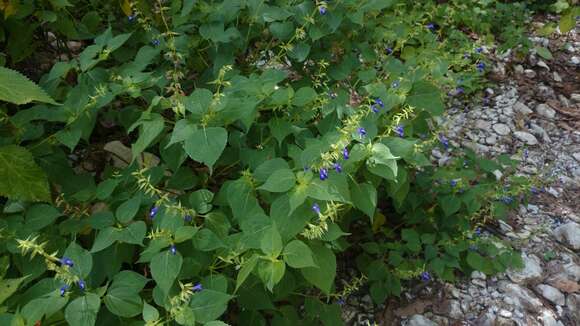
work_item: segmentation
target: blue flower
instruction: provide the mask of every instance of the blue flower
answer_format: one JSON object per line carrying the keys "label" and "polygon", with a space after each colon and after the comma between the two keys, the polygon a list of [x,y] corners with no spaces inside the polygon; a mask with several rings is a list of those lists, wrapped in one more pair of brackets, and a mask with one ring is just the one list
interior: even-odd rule
{"label": "blue flower", "polygon": [[379,105],[382,108],[384,108],[384,103],[380,98],[376,98],[374,101],[374,103]]}
{"label": "blue flower", "polygon": [[344,305],[345,305],[345,301],[341,298],[337,300],[337,304],[341,306]]}
{"label": "blue flower", "polygon": [[342,166],[338,163],[334,163],[334,165],[333,165],[336,172],[341,173],[342,171]]}
{"label": "blue flower", "polygon": [[367,133],[365,129],[366,128],[360,127],[358,129],[358,134],[359,134],[361,138],[365,136],[366,136]]}
{"label": "blue flower", "polygon": [[371,107],[372,112],[375,113],[379,113],[379,108],[374,104],[372,104]]}
{"label": "blue flower", "polygon": [[348,160],[349,158],[349,153],[348,148],[344,147],[342,152],[344,160]]}
{"label": "blue flower", "polygon": [[195,292],[199,292],[203,290],[202,284],[200,283],[195,284],[192,288],[192,291]]}
{"label": "blue flower", "polygon": [[397,125],[395,129],[395,133],[400,137],[404,137],[404,128],[401,124]]}
{"label": "blue flower", "polygon": [[171,254],[176,255],[177,251],[175,246],[173,243],[170,247],[170,250]]}
{"label": "blue flower", "polygon": [[153,39],[155,40],[151,40],[153,41],[151,42],[153,46],[159,46],[160,44],[160,43],[159,39]]}
{"label": "blue flower", "polygon": [[65,256],[63,256],[60,260],[61,265],[66,265],[70,267],[72,267],[74,266],[74,262],[69,258]]}
{"label": "blue flower", "polygon": [[481,73],[484,72],[486,66],[485,63],[481,62],[480,62],[479,63],[478,62],[476,66],[477,70]]}
{"label": "blue flower", "polygon": [[528,149],[524,149],[523,154],[524,161],[525,160],[527,160],[529,156],[529,152]]}
{"label": "blue flower", "polygon": [[457,186],[457,181],[454,179],[450,181],[451,188],[452,186],[453,188]]}
{"label": "blue flower", "polygon": [[464,88],[462,87],[457,87],[455,91],[456,96],[457,95],[460,95],[464,93]]}
{"label": "blue flower", "polygon": [[431,22],[432,23],[428,23],[426,26],[429,30],[434,31],[436,29],[436,25],[435,24]]}
{"label": "blue flower", "polygon": [[447,150],[449,147],[449,141],[444,135],[440,133],[438,137],[440,142],[444,147]]}
{"label": "blue flower", "polygon": [[500,199],[504,204],[509,205],[513,202],[513,198],[509,196],[504,196]]}
{"label": "blue flower", "polygon": [[191,222],[192,220],[192,216],[190,215],[185,215],[184,217],[184,221],[187,222]]}
{"label": "blue flower", "polygon": [[59,291],[60,292],[60,296],[63,297],[64,297],[66,293],[69,288],[70,287],[66,284],[65,284],[63,285],[62,285]]}
{"label": "blue flower", "polygon": [[319,12],[321,15],[325,15],[327,11],[327,8],[324,6],[320,6],[319,8]]}
{"label": "blue flower", "polygon": [[387,54],[387,55],[391,55],[393,53],[393,49],[389,47],[388,46],[385,50]]}
{"label": "blue flower", "polygon": [[530,192],[535,195],[538,195],[540,192],[540,190],[533,186],[530,188]]}
{"label": "blue flower", "polygon": [[431,281],[431,274],[430,276],[429,272],[426,271],[421,273],[421,280],[425,282],[429,281],[430,279]]}
{"label": "blue flower", "polygon": [[128,16],[128,20],[129,22],[133,22],[135,19],[135,15],[133,14]]}
{"label": "blue flower", "polygon": [[312,210],[317,214],[320,214],[321,212],[320,205],[319,207],[318,203],[314,203],[312,206]]}
{"label": "blue flower", "polygon": [[83,291],[86,289],[86,285],[85,281],[81,279],[82,280],[77,281],[79,282],[77,283],[80,290]]}
{"label": "blue flower", "polygon": [[479,47],[475,49],[475,52],[479,54],[483,52],[483,48],[481,47]]}
{"label": "blue flower", "polygon": [[150,211],[149,215],[151,219],[155,218],[156,214],[157,215],[159,208],[160,207],[154,206],[153,206]]}
{"label": "blue flower", "polygon": [[479,227],[475,229],[475,235],[477,236],[481,236],[482,232],[481,227],[480,229]]}
{"label": "blue flower", "polygon": [[392,82],[391,87],[394,88],[398,88],[400,86],[400,82],[397,80],[396,80]]}
{"label": "blue flower", "polygon": [[324,181],[325,180],[328,178],[328,170],[325,168],[321,168],[319,172],[319,174],[320,180]]}

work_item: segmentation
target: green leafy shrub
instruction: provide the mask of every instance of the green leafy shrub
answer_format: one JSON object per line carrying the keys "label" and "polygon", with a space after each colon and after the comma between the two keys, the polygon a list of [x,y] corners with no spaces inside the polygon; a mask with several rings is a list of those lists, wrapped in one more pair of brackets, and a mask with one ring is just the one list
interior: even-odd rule
{"label": "green leafy shrub", "polygon": [[[493,22],[495,11],[480,12],[471,20],[466,18],[463,5],[451,2],[442,7],[428,0],[417,3],[392,0],[294,1],[122,1],[121,8],[93,0],[88,8],[67,0],[29,3],[21,9],[2,1],[8,35],[29,20],[50,21],[66,7],[78,23],[58,21],[29,27],[56,36],[59,44],[71,39],[86,39],[78,51],[67,52],[67,60],[54,62],[38,83],[49,95],[12,69],[0,69],[0,99],[12,103],[1,106],[0,161],[0,195],[4,196],[0,272],[5,290],[0,297],[2,323],[32,325],[39,321],[77,325],[141,324],[220,325],[219,318],[233,324],[340,324],[340,300],[367,284],[375,302],[400,293],[405,280],[438,278],[451,281],[460,273],[476,269],[492,274],[518,262],[518,256],[492,236],[481,236],[476,226],[505,213],[529,186],[527,181],[509,175],[515,161],[503,158],[497,163],[453,147],[435,122],[444,112],[446,98],[477,94],[484,81],[486,66],[480,43],[469,40],[457,27],[476,28],[478,18]],[[430,160],[430,151],[436,147],[453,155],[454,163],[440,168]],[[344,264],[362,273],[346,285],[334,281]],[[7,50],[7,62],[16,64],[31,49]],[[495,170],[502,170],[510,186],[497,183]],[[452,8],[456,14],[444,15],[441,8]],[[492,23],[477,32],[493,32]]]}

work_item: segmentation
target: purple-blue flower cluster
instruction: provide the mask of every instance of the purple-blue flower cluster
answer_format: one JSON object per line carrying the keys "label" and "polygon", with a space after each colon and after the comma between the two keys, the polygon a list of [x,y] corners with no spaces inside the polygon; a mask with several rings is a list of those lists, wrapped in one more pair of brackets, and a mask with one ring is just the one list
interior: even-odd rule
{"label": "purple-blue flower cluster", "polygon": [[324,168],[322,168],[319,170],[319,174],[320,180],[324,181],[325,180],[328,178],[328,169]]}
{"label": "purple-blue flower cluster", "polygon": [[374,100],[374,102],[371,106],[371,108],[372,112],[377,113],[380,111],[380,108],[384,108],[384,104],[382,100],[379,98],[378,98]]}
{"label": "purple-blue flower cluster", "polygon": [[314,203],[312,206],[312,210],[318,215],[320,215],[321,211],[320,206],[319,207],[318,203]]}
{"label": "purple-blue flower cluster", "polygon": [[74,265],[74,262],[68,257],[64,256],[59,260],[61,264],[61,265],[65,265],[71,267],[75,266]]}
{"label": "purple-blue flower cluster", "polygon": [[69,288],[70,287],[66,284],[62,285],[60,289],[59,288],[60,296],[63,297],[64,297]]}
{"label": "purple-blue flower cluster", "polygon": [[361,138],[367,135],[367,132],[365,128],[361,127],[358,128],[358,133]]}
{"label": "purple-blue flower cluster", "polygon": [[344,147],[346,148],[343,148],[342,155],[343,153],[343,158],[344,160],[348,160],[349,158],[349,153],[348,148]]}
{"label": "purple-blue flower cluster", "polygon": [[446,150],[449,149],[449,141],[441,132],[438,136],[440,142],[444,147]]}
{"label": "purple-blue flower cluster", "polygon": [[158,206],[155,206],[150,209],[149,216],[151,219],[155,218],[156,214],[157,215],[159,208]]}
{"label": "purple-blue flower cluster", "polygon": [[195,292],[199,292],[203,290],[203,287],[201,283],[199,283],[195,284],[192,288],[192,291]]}
{"label": "purple-blue flower cluster", "polygon": [[394,132],[395,130],[395,132],[398,136],[402,138],[403,136],[404,138],[404,127],[400,124],[396,126]]}
{"label": "purple-blue flower cluster", "polygon": [[83,291],[86,289],[86,285],[85,281],[81,279],[81,280],[78,281],[77,284],[80,290]]}

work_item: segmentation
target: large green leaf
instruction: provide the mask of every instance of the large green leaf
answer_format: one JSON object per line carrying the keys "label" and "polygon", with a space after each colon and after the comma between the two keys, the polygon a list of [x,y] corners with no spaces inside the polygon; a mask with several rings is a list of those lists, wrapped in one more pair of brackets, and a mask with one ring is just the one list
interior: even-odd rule
{"label": "large green leaf", "polygon": [[27,209],[26,214],[26,223],[27,229],[33,230],[37,231],[53,223],[62,213],[54,207],[50,205],[46,204],[37,204]]}
{"label": "large green leaf", "polygon": [[124,223],[128,223],[136,214],[139,208],[141,201],[141,196],[134,196],[134,197],[126,201],[119,206],[116,211],[116,217],[119,222]]}
{"label": "large green leaf", "polygon": [[211,128],[199,129],[193,132],[190,137],[186,139],[184,148],[187,153],[193,160],[204,163],[211,169],[224,150],[227,142],[228,134],[224,128],[218,127],[209,127]]}
{"label": "large green leaf", "polygon": [[253,255],[252,257],[244,262],[238,273],[236,281],[236,292],[238,289],[244,282],[250,274],[254,269],[258,261],[258,257],[257,255]]}
{"label": "large green leaf", "polygon": [[194,295],[190,302],[190,306],[193,310],[197,322],[203,323],[215,320],[224,313],[227,308],[227,303],[233,297],[228,294],[208,289],[200,292]]}
{"label": "large green leaf", "polygon": [[57,291],[53,291],[53,292],[49,294],[39,298],[34,299],[28,302],[22,309],[22,313],[30,325],[40,321],[44,317],[48,318],[52,315],[63,308],[68,303],[69,299],[67,296],[63,297],[60,296]]}
{"label": "large green leaf", "polygon": [[264,235],[261,240],[261,248],[263,252],[273,258],[277,258],[281,251],[282,251],[283,245],[281,237],[276,227],[272,226],[262,234]]}
{"label": "large green leaf", "polygon": [[443,102],[441,98],[441,93],[439,89],[435,86],[429,82],[425,81],[419,81],[414,84],[412,89],[406,100],[407,104],[411,106],[415,107],[419,109],[425,110],[433,115],[441,115],[444,110],[444,106]]}
{"label": "large green leaf", "polygon": [[147,227],[144,221],[137,221],[132,223],[125,228],[121,229],[117,236],[119,241],[127,243],[132,244],[142,245],[142,243],[147,231]]}
{"label": "large green leaf", "polygon": [[258,265],[258,274],[268,289],[272,291],[275,285],[279,283],[284,275],[285,271],[285,262],[278,260],[261,260]]}
{"label": "large green leaf", "polygon": [[353,182],[352,193],[352,198],[354,206],[364,212],[368,216],[369,216],[372,223],[377,204],[377,192],[376,188],[372,185],[368,183],[357,184]]}
{"label": "large green leaf", "polygon": [[107,248],[119,239],[119,233],[120,235],[119,229],[113,227],[109,227],[100,231],[95,240],[91,249],[91,252],[94,253],[98,252]]}
{"label": "large green leaf", "polygon": [[95,294],[91,293],[86,293],[85,295],[77,298],[68,305],[65,310],[65,318],[69,325],[82,326],[90,326],[95,325],[96,320],[98,312],[100,308],[101,302],[99,296]]}
{"label": "large green leaf", "polygon": [[320,243],[313,243],[311,246],[315,258],[315,262],[318,267],[308,267],[300,270],[305,279],[320,289],[327,294],[331,292],[336,274],[336,258],[332,250]]}
{"label": "large green leaf", "polygon": [[398,172],[397,167],[397,163],[396,161],[399,157],[394,156],[391,152],[389,148],[385,145],[381,143],[375,143],[372,148],[372,154],[367,160],[367,166],[371,172],[380,176],[388,180],[395,180]]}
{"label": "large green leaf", "polygon": [[148,114],[144,113],[142,118],[129,128],[129,133],[138,126],[140,130],[139,137],[136,142],[132,146],[132,157],[134,161],[148,146],[152,144],[159,134],[163,131],[165,123],[165,119],[161,115],[157,114],[152,114],[149,116]]}
{"label": "large green leaf", "polygon": [[285,192],[291,189],[295,185],[296,181],[294,173],[289,169],[280,169],[271,174],[266,181],[262,186],[257,189],[265,190],[271,192]]}
{"label": "large green leaf", "polygon": [[0,67],[0,100],[20,105],[35,101],[53,104],[57,104],[44,90],[17,71],[9,69],[4,67]]}
{"label": "large green leaf", "polygon": [[299,240],[294,240],[289,243],[285,247],[283,252],[284,260],[290,267],[297,268],[314,267],[318,267],[314,261],[312,252],[310,248],[303,242]]}
{"label": "large green leaf", "polygon": [[68,247],[64,253],[64,256],[70,258],[75,263],[70,269],[76,273],[80,278],[84,278],[88,276],[92,268],[93,262],[91,253],[86,250],[74,242],[72,242]]}
{"label": "large green leaf", "polygon": [[31,153],[26,149],[22,147],[14,145],[0,147],[0,195],[16,200],[35,201],[44,201],[48,202],[51,200],[47,178],[45,174],[35,162]]}
{"label": "large green leaf", "polygon": [[169,251],[165,251],[159,253],[152,258],[150,265],[151,273],[153,278],[157,283],[159,287],[163,292],[167,294],[169,290],[178,276],[182,266],[183,259],[179,253],[173,254]]}
{"label": "large green leaf", "polygon": [[148,280],[141,275],[131,271],[122,271],[114,277],[112,285],[110,286],[104,299],[105,304],[109,310],[116,315],[123,317],[134,317],[142,312],[142,300],[139,293],[146,284]]}
{"label": "large green leaf", "polygon": [[23,277],[14,279],[6,279],[0,280],[0,304],[1,304],[8,298],[17,291],[18,288],[22,282],[23,281],[28,277],[26,276]]}

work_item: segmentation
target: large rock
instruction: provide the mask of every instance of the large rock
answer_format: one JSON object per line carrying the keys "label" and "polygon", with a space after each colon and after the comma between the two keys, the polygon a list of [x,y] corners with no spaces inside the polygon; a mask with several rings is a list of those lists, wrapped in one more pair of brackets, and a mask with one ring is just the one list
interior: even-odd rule
{"label": "large rock", "polygon": [[537,312],[543,306],[541,301],[530,291],[528,289],[516,284],[507,282],[500,282],[500,288],[507,296],[511,297],[514,302],[525,309],[530,312]]}
{"label": "large rock", "polygon": [[542,322],[543,326],[559,326],[559,324],[556,319],[556,318],[552,312],[548,310],[543,310],[539,318]]}
{"label": "large rock", "polygon": [[578,294],[569,294],[567,298],[566,303],[566,307],[570,316],[572,320],[579,321],[580,321],[580,295]]}
{"label": "large rock", "polygon": [[553,231],[555,237],[561,242],[567,246],[575,250],[580,250],[580,225],[574,222],[570,222],[560,226]]}
{"label": "large rock", "polygon": [[480,120],[482,119],[475,121],[475,127],[482,130],[489,131],[489,130],[491,127],[491,122],[484,120]]}
{"label": "large rock", "polygon": [[551,120],[552,119],[554,119],[556,115],[556,111],[546,104],[542,104],[544,103],[540,104],[536,107],[536,112],[541,116]]}
{"label": "large rock", "polygon": [[527,132],[520,131],[516,131],[515,133],[514,131],[514,136],[519,140],[527,144],[528,145],[537,145],[538,143],[538,141],[535,136]]}
{"label": "large rock", "polygon": [[416,314],[411,317],[408,321],[407,325],[410,326],[437,326],[437,324],[423,316],[422,315]]}
{"label": "large rock", "polygon": [[502,136],[508,135],[510,133],[510,129],[508,125],[502,123],[498,123],[494,125],[493,126],[493,130],[498,134]]}
{"label": "large rock", "polygon": [[511,269],[507,272],[508,276],[513,282],[521,284],[524,283],[529,283],[539,281],[542,277],[543,272],[540,259],[534,255],[529,255],[523,254],[522,257],[524,266],[521,270],[517,270]]}
{"label": "large rock", "polygon": [[551,302],[557,305],[563,306],[565,303],[565,296],[557,289],[549,285],[545,284],[541,284],[536,287],[537,291],[542,294],[542,296]]}
{"label": "large rock", "polygon": [[453,319],[462,319],[465,315],[462,310],[459,301],[455,300],[445,300],[437,304],[434,308],[434,312],[437,314],[447,316]]}
{"label": "large rock", "polygon": [[528,115],[534,112],[528,107],[528,106],[521,102],[516,102],[513,107],[513,110],[522,114],[527,115]]}

